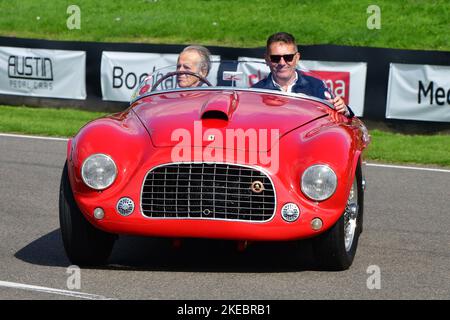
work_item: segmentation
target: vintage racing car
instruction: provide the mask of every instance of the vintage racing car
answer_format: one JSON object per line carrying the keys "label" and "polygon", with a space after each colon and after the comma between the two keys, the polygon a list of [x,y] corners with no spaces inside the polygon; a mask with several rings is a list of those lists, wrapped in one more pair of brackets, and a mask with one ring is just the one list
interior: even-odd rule
{"label": "vintage racing car", "polygon": [[[197,74],[177,71],[175,66],[153,72],[142,82],[125,111],[89,122],[68,142],[67,155],[60,186],[60,224],[65,250],[71,262],[80,265],[101,265],[107,262],[117,236],[122,234],[174,238],[206,238],[242,241],[287,241],[311,239],[316,261],[326,270],[345,270],[352,264],[363,222],[364,179],[362,154],[370,139],[366,127],[357,117],[349,118],[337,113],[327,101],[304,95],[249,88],[248,77],[237,71],[225,71],[221,68],[207,79]],[[183,74],[198,77],[204,85],[192,88],[177,88],[176,79]]]}

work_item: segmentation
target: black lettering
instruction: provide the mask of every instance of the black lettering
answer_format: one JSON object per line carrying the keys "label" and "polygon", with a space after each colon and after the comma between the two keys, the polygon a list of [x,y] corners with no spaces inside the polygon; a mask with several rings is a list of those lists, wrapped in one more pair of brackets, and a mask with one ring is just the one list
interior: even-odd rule
{"label": "black lettering", "polygon": [[[122,80],[123,72],[123,68],[119,67],[114,67],[113,70],[113,88],[121,88],[123,85],[123,78]],[[118,79],[120,81],[119,84],[116,84],[116,79]],[[120,72],[117,75],[116,71]]]}
{"label": "black lettering", "polygon": [[165,80],[164,79],[164,83],[162,89],[164,90],[173,89],[175,86],[174,82],[176,77],[171,77],[169,78]]}
{"label": "black lettering", "polygon": [[31,60],[34,58],[30,57],[26,57],[25,60],[25,68],[30,71],[25,71],[25,75],[30,76],[32,75],[32,70],[33,72],[32,66],[33,65],[29,64],[29,60]]}
{"label": "black lettering", "polygon": [[15,72],[16,58],[16,56],[9,56],[8,61],[8,76],[14,76]]}
{"label": "black lettering", "polygon": [[149,75],[147,73],[143,73],[143,75],[142,73],[139,79],[139,83],[143,83],[141,82]]}
{"label": "black lettering", "polygon": [[[436,90],[435,95],[436,103],[439,105],[444,105],[445,103],[445,90],[443,88],[439,87]],[[443,98],[443,99],[441,102],[440,99]]]}
{"label": "black lettering", "polygon": [[[16,74],[21,75],[25,74],[24,73],[24,57],[21,57],[21,60],[20,57],[17,61],[16,70]],[[21,62],[22,59],[22,64]]]}
{"label": "black lettering", "polygon": [[156,76],[153,77],[152,82],[152,88],[155,84],[155,83],[159,81],[159,78],[160,80],[163,76],[163,74],[158,72],[156,75]]}
{"label": "black lettering", "polygon": [[9,56],[8,61],[8,76],[13,78],[17,78],[37,80],[42,80],[53,81],[53,69],[52,62],[50,58],[45,58],[26,56]]}
{"label": "black lettering", "polygon": [[419,84],[418,99],[418,103],[421,104],[422,93],[422,91],[424,95],[424,99],[426,97],[429,92],[430,94],[430,105],[434,104],[433,103],[433,85],[434,85],[433,81],[431,81],[426,90],[426,92],[423,83],[419,79]]}
{"label": "black lettering", "polygon": [[[134,73],[131,73],[127,74],[127,75],[125,79],[125,83],[128,89],[132,89],[136,86],[137,82],[137,78],[135,74]],[[132,84],[130,86],[129,83],[129,79],[132,78],[133,80]]]}
{"label": "black lettering", "polygon": [[[53,80],[53,74],[52,63],[50,59],[48,58],[44,58],[42,65],[43,72],[42,77],[45,79],[49,80]],[[47,70],[50,72],[48,76],[47,77]],[[47,68],[47,66],[50,67],[47,69]]]}
{"label": "black lettering", "polygon": [[447,92],[447,104],[449,104],[450,106],[450,88]]}
{"label": "black lettering", "polygon": [[36,63],[35,62],[35,67],[36,73],[38,69],[39,71],[39,66],[38,68],[40,59],[41,58],[37,57],[32,58],[34,59]]}

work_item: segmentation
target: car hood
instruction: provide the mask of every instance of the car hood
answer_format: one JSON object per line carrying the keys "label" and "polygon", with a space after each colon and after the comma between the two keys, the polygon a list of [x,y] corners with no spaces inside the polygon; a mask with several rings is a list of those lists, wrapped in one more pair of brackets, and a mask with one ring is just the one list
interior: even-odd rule
{"label": "car hood", "polygon": [[[217,136],[221,135],[224,147],[227,137],[236,136],[260,137],[267,135],[269,144],[246,143],[246,151],[266,151],[287,133],[316,119],[327,115],[327,106],[317,101],[296,97],[245,91],[223,90],[200,90],[198,91],[183,91],[157,94],[142,98],[133,104],[133,109],[149,133],[155,147],[165,147],[187,145],[198,147],[211,145],[212,141],[217,141]],[[192,139],[185,139],[186,135],[190,135]],[[220,147],[220,143],[216,143],[214,147]]]}

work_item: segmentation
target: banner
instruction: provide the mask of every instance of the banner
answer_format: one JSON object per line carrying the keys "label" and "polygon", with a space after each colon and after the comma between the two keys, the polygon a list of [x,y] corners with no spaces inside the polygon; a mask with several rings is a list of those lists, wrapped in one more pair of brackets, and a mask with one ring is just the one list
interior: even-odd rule
{"label": "banner", "polygon": [[[103,51],[101,65],[101,80],[102,100],[129,102],[134,91],[143,80],[150,74],[161,68],[166,68],[161,71],[161,76],[168,72],[175,71],[177,62],[178,54],[145,53],[132,52]],[[217,82],[217,76],[218,66],[211,69],[207,79],[215,86]],[[211,56],[211,61],[220,61],[220,56]],[[174,81],[174,78],[169,81]]]}
{"label": "banner", "polygon": [[[363,116],[367,67],[367,63],[363,62],[339,62],[300,60],[297,67],[308,74],[323,80],[333,93],[342,97],[346,103],[352,108],[356,116]],[[269,67],[265,65],[264,59],[259,59],[244,57],[240,57],[237,72],[243,72],[243,79],[236,84],[244,87],[251,86],[268,75],[270,71]]]}
{"label": "banner", "polygon": [[406,64],[401,64],[391,63],[390,66],[386,113],[386,118],[429,121],[450,122],[450,66]]}
{"label": "banner", "polygon": [[72,99],[86,99],[85,73],[86,65],[86,53],[81,51],[36,49],[13,47],[0,47],[0,94]]}

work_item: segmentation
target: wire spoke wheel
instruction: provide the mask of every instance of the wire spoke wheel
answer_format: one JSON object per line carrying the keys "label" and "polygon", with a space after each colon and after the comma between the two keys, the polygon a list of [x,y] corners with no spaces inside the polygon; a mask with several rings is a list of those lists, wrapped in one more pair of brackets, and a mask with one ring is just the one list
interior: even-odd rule
{"label": "wire spoke wheel", "polygon": [[348,253],[351,250],[354,238],[355,238],[355,233],[356,229],[359,210],[358,203],[358,188],[356,176],[350,192],[350,193],[344,215],[344,235],[345,249]]}
{"label": "wire spoke wheel", "polygon": [[355,256],[358,244],[359,236],[362,231],[364,200],[362,171],[360,165],[358,165],[355,173],[355,177],[351,186],[346,205],[343,213],[337,222],[328,230],[316,237],[312,239],[315,256],[318,264],[322,269],[331,270],[347,270],[351,265]]}

